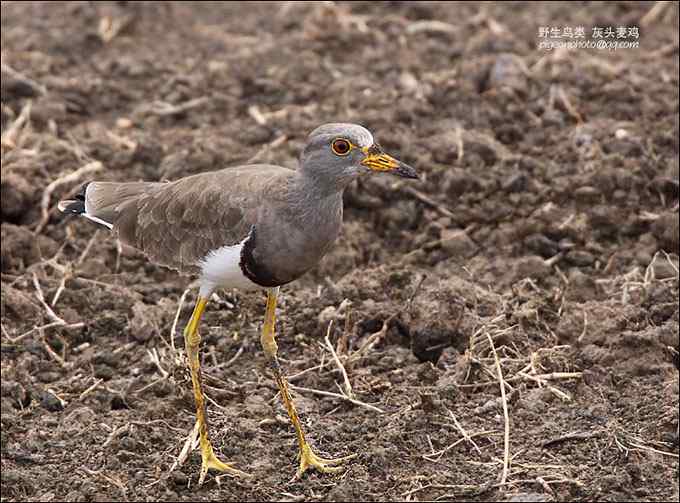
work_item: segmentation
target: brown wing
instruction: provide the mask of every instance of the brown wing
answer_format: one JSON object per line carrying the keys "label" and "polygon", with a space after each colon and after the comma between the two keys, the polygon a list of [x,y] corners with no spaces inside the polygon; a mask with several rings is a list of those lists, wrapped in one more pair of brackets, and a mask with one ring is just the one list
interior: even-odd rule
{"label": "brown wing", "polygon": [[[195,175],[168,183],[147,185],[148,189],[140,194],[122,201],[115,207],[115,218],[111,222],[123,242],[141,250],[155,262],[188,273],[198,272],[198,263],[211,251],[223,246],[236,244],[246,237],[257,218],[257,209],[269,187],[282,183],[296,172],[283,167],[264,165],[254,165]],[[93,193],[97,193],[99,188],[95,185]]]}

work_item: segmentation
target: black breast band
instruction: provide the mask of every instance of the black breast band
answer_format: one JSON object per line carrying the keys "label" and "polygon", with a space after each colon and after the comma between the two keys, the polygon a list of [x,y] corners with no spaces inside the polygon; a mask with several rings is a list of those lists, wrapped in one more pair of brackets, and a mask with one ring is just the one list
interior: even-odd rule
{"label": "black breast band", "polygon": [[257,243],[256,232],[255,226],[253,225],[247,238],[241,250],[239,265],[244,275],[253,282],[263,287],[275,287],[284,284],[276,279],[269,269],[262,264],[257,262],[253,253]]}

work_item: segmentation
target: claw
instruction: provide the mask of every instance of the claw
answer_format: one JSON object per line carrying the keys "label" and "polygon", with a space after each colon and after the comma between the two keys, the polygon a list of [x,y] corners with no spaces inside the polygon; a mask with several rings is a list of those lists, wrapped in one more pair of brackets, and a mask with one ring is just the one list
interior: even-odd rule
{"label": "claw", "polygon": [[340,458],[328,459],[323,458],[315,454],[309,445],[305,443],[300,452],[300,465],[292,481],[299,480],[306,471],[311,468],[323,473],[336,473],[344,471],[345,467],[339,466],[356,457],[358,454],[354,454]]}
{"label": "claw", "polygon": [[202,454],[202,462],[199,480],[199,486],[202,485],[209,469],[217,470],[230,476],[233,477],[249,478],[251,475],[235,468],[229,464],[223,462],[215,456],[211,444],[208,443],[207,446],[201,448]]}

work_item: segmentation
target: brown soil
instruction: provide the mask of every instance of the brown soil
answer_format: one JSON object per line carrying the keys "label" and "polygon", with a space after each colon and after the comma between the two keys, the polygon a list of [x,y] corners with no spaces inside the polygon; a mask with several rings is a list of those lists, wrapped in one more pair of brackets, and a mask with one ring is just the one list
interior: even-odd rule
{"label": "brown soil", "polygon": [[[653,2],[505,4],[404,2],[220,4],[2,2],[2,500],[427,500],[678,500],[678,4],[643,24],[638,49],[538,51],[538,26],[638,26]],[[190,314],[195,288],[186,296],[174,334],[172,323],[189,280],[152,264],[87,221],[59,216],[54,205],[88,178],[112,180],[162,180],[255,160],[294,165],[307,133],[321,122],[354,121],[370,126],[385,148],[421,170],[419,184],[379,175],[347,190],[345,227],[338,244],[313,273],[284,289],[278,328],[285,372],[296,386],[337,393],[343,381],[322,341],[330,323],[357,399],[384,412],[299,390],[295,398],[313,444],[328,455],[360,454],[342,476],[311,474],[294,483],[296,443],[257,340],[264,295],[225,291],[211,305],[203,323],[203,360],[215,450],[257,476],[248,482],[213,476],[197,488],[200,455],[195,450],[181,467],[168,473],[194,423],[193,394],[183,359],[181,327]],[[505,486],[500,484],[504,454],[504,414],[490,336],[507,382],[510,463]],[[87,174],[53,185],[44,218],[40,209],[47,184],[95,161]],[[69,326],[58,326],[37,296],[37,284],[57,317]],[[374,346],[358,354],[373,334]],[[30,102],[28,121],[19,118]]]}

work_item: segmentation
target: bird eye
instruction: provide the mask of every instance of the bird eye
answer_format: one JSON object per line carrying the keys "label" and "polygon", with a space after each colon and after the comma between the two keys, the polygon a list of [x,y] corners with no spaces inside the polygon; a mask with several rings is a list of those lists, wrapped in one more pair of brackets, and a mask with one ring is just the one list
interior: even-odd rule
{"label": "bird eye", "polygon": [[331,146],[334,153],[341,156],[347,155],[351,149],[351,145],[349,141],[344,139],[337,139],[333,141]]}

